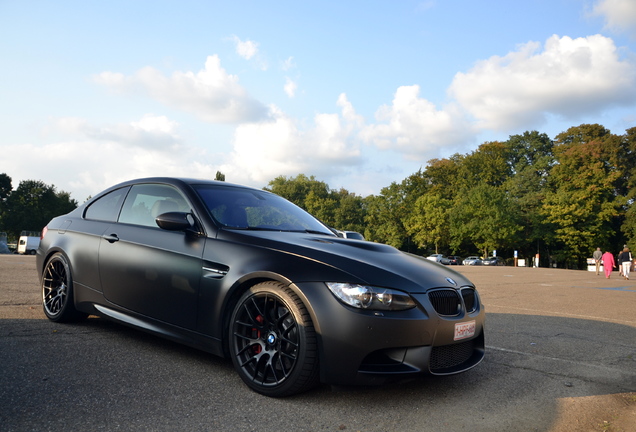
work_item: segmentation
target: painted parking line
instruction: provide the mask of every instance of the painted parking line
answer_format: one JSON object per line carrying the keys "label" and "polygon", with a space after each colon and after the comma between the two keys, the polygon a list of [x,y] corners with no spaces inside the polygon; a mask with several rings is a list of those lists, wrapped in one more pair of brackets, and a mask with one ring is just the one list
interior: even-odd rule
{"label": "painted parking line", "polygon": [[492,303],[485,303],[485,306],[489,311],[496,310],[492,313],[501,313],[496,311],[501,310],[505,310],[505,313],[510,313],[515,311],[519,311],[525,315],[550,316],[568,318],[583,319],[597,321],[622,324],[636,327],[636,320],[631,320],[617,319],[605,316],[599,316],[565,313],[561,311],[551,311],[544,309],[538,309],[515,307],[507,305],[499,305]]}
{"label": "painted parking line", "polygon": [[636,378],[636,373],[630,370],[621,369],[605,365],[578,361],[571,359],[567,359],[551,356],[542,355],[528,352],[486,345],[485,349],[496,351],[534,358],[546,360],[549,360],[566,364],[581,366],[590,369],[594,368],[595,369],[611,372],[617,375],[621,374],[635,378]]}

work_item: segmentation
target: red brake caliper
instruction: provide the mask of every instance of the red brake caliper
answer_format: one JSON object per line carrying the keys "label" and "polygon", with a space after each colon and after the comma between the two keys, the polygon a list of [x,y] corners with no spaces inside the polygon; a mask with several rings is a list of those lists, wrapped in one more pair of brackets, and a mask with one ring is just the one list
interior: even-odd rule
{"label": "red brake caliper", "polygon": [[[262,350],[262,346],[259,344],[255,344],[252,346],[252,350],[254,354],[259,354]],[[259,324],[261,324],[265,321],[262,315],[258,315],[255,319]],[[254,328],[252,330],[256,332],[256,338],[259,339],[261,338],[261,330]]]}

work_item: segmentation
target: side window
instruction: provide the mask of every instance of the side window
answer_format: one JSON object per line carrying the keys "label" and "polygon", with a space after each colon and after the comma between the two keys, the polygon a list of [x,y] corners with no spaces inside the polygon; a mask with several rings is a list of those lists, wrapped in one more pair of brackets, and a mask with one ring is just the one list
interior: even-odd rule
{"label": "side window", "polygon": [[116,222],[123,201],[129,188],[125,187],[111,192],[101,197],[88,206],[83,216],[88,219],[112,222]]}
{"label": "side window", "polygon": [[119,217],[119,222],[152,227],[157,227],[155,219],[158,215],[168,212],[179,211],[186,212],[190,212],[191,208],[187,201],[179,191],[171,186],[154,184],[133,185],[124,203],[122,211]]}

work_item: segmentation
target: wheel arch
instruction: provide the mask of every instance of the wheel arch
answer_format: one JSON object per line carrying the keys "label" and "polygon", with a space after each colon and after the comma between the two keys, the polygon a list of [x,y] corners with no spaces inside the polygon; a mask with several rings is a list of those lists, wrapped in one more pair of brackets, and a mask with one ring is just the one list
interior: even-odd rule
{"label": "wheel arch", "polygon": [[[51,248],[44,257],[40,277],[40,285],[39,289],[41,294],[42,306],[47,317],[53,321],[64,323],[80,321],[87,317],[89,313],[77,310],[77,291],[75,287],[72,264],[71,260],[68,255],[63,249]],[[66,268],[66,282],[67,288],[70,292],[70,297],[67,292],[67,297],[66,301],[59,311],[54,313],[47,311],[45,291],[45,275],[49,266],[54,260],[61,261]],[[48,286],[49,292],[62,289],[57,286]]]}
{"label": "wheel arch", "polygon": [[253,390],[266,396],[283,397],[309,390],[321,382],[321,363],[319,338],[313,323],[313,319],[301,290],[294,283],[286,283],[277,278],[259,279],[251,279],[256,284],[247,284],[252,290],[244,289],[239,299],[233,301],[230,317],[226,322],[229,326],[226,333],[228,355],[242,380]]}
{"label": "wheel arch", "polygon": [[73,266],[71,260],[66,251],[58,247],[52,247],[46,251],[46,255],[44,255],[42,260],[42,264],[38,271],[40,282],[41,284],[46,267],[53,256],[59,253],[64,257],[71,271],[71,277],[73,274]]}
{"label": "wheel arch", "polygon": [[229,339],[228,334],[231,323],[231,319],[234,308],[243,294],[252,287],[263,282],[279,282],[292,290],[299,298],[308,312],[317,335],[317,340],[319,355],[319,359],[322,355],[322,339],[318,320],[315,311],[304,292],[292,281],[280,274],[269,272],[256,272],[240,279],[230,291],[226,297],[222,311],[222,347],[224,357],[229,358]]}

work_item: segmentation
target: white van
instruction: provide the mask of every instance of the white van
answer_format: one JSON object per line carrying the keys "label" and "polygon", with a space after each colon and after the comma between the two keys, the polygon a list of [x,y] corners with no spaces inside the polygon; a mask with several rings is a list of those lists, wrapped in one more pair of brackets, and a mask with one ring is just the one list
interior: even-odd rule
{"label": "white van", "polygon": [[20,254],[35,255],[40,243],[40,237],[30,236],[20,236],[19,239],[17,249],[17,253]]}

